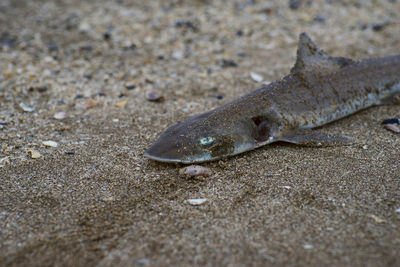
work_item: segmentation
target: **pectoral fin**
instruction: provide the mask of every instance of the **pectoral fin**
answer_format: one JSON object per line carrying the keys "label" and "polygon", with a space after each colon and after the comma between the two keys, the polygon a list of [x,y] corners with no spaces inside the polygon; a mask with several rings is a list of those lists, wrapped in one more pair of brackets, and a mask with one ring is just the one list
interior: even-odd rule
{"label": "pectoral fin", "polygon": [[286,134],[278,140],[281,141],[292,143],[305,146],[314,146],[319,147],[336,146],[347,145],[351,143],[350,139],[346,137],[338,135],[333,135],[318,131],[319,130],[296,130]]}

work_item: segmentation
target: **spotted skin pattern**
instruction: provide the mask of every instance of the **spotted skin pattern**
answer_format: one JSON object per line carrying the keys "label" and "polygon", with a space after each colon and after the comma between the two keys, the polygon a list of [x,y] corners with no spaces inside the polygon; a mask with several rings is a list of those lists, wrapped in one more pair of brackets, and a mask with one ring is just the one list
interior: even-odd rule
{"label": "spotted skin pattern", "polygon": [[145,156],[153,160],[165,162],[194,163],[214,160],[238,154],[277,141],[284,141],[302,145],[333,145],[347,142],[348,138],[327,134],[311,129],[339,119],[369,107],[386,103],[400,94],[400,55],[357,61],[346,58],[330,56],[316,46],[306,33],[302,33],[300,37],[296,62],[290,73],[282,79],[255,90],[233,101],[211,111],[191,117],[184,121],[168,128],[150,148],[146,151]]}

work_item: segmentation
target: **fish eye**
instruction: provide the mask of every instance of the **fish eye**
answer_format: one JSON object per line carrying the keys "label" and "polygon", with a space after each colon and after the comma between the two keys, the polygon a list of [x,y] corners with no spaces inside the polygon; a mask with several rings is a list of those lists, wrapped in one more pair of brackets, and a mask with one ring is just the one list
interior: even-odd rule
{"label": "fish eye", "polygon": [[215,140],[215,138],[211,136],[208,136],[200,139],[200,144],[203,145],[208,145],[212,144]]}

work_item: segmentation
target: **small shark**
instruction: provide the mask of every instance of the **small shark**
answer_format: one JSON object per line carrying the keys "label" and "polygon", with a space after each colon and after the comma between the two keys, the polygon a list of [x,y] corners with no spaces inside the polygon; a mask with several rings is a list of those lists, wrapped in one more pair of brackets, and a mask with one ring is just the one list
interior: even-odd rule
{"label": "small shark", "polygon": [[301,33],[299,40],[296,63],[288,75],[281,79],[251,92],[229,103],[205,113],[190,117],[184,121],[168,128],[150,148],[145,153],[145,157],[162,162],[175,162],[189,164],[215,160],[245,152],[273,142],[280,141],[309,146],[328,146],[350,142],[348,138],[311,129],[334,121],[369,107],[393,102],[400,94],[400,55],[357,61],[347,58],[331,56],[319,49],[306,33]]}

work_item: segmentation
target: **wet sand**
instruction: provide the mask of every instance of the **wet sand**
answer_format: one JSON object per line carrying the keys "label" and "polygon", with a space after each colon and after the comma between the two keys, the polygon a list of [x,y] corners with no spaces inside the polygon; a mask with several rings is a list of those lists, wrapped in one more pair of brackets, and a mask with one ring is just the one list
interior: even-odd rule
{"label": "wet sand", "polygon": [[[188,178],[178,174],[183,165],[159,163],[143,158],[144,152],[165,128],[190,116],[224,104],[262,85],[250,77],[252,72],[262,76],[266,82],[280,79],[294,65],[298,35],[306,31],[322,49],[333,55],[360,59],[400,53],[400,1],[142,1],[20,1],[2,0],[0,6],[0,266],[163,266],[170,265],[251,266],[280,265],[323,266],[394,266],[399,264],[400,246],[400,178],[399,155],[400,136],[383,129],[381,122],[387,118],[400,117],[399,106],[374,107],[325,126],[320,130],[352,137],[355,142],[350,146],[311,148],[278,143],[230,158],[201,165],[211,169],[212,176]],[[145,99],[149,91],[164,97],[155,103]],[[197,206],[189,205],[187,199],[206,198],[206,202]],[[51,146],[43,141],[55,141],[58,147]]]}

